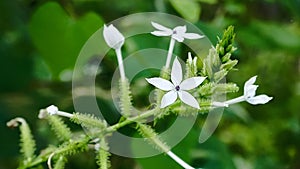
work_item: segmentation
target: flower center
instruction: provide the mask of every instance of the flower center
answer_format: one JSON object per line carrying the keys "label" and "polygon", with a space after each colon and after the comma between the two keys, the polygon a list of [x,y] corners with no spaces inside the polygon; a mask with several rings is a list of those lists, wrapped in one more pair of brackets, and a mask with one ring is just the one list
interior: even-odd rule
{"label": "flower center", "polygon": [[173,30],[173,34],[177,34],[177,31],[175,30]]}
{"label": "flower center", "polygon": [[175,89],[177,91],[181,90],[180,89],[180,86],[176,86]]}

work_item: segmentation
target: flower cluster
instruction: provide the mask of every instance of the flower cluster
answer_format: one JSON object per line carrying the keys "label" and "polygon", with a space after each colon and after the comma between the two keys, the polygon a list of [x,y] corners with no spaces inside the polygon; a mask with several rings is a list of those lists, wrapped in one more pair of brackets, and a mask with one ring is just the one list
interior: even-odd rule
{"label": "flower cluster", "polygon": [[[109,145],[106,139],[119,129],[130,124],[134,124],[135,130],[157,149],[166,154],[185,169],[195,169],[172,152],[170,147],[161,139],[152,127],[145,122],[151,115],[155,119],[159,118],[170,113],[175,113],[178,115],[188,115],[183,111],[196,110],[190,112],[205,112],[220,107],[227,107],[231,105],[245,101],[254,105],[267,103],[273,98],[264,94],[256,96],[256,91],[258,87],[255,83],[257,76],[252,77],[245,82],[243,95],[223,102],[214,100],[213,93],[224,94],[237,92],[239,87],[234,83],[222,83],[220,82],[227,74],[237,64],[237,60],[231,60],[230,56],[235,49],[232,44],[234,36],[232,26],[225,32],[223,38],[219,40],[218,44],[210,49],[208,57],[200,62],[197,56],[193,58],[189,51],[186,66],[186,70],[185,74],[178,56],[174,59],[171,70],[169,69],[172,58],[175,42],[182,42],[186,39],[193,40],[205,37],[196,33],[187,33],[187,28],[185,25],[176,27],[172,29],[151,21],[152,26],[156,29],[150,33],[156,36],[171,37],[166,61],[165,65],[162,69],[167,71],[161,73],[160,77],[145,78],[148,83],[156,87],[156,105],[151,109],[136,115],[132,113],[132,105],[130,87],[124,68],[121,49],[125,42],[125,36],[113,25],[104,25],[103,33],[103,37],[107,45],[115,51],[119,65],[120,77],[120,104],[122,117],[119,122],[113,125],[109,126],[105,120],[96,117],[92,115],[80,113],[70,113],[59,110],[59,108],[53,105],[40,110],[39,118],[47,120],[57,137],[62,143],[59,147],[49,146],[44,152],[39,155],[35,155],[35,142],[31,134],[30,129],[25,120],[21,118],[14,119],[6,124],[10,127],[20,127],[21,133],[21,147],[24,158],[19,168],[32,168],[47,160],[48,167],[52,169],[52,158],[55,163],[54,168],[63,168],[66,161],[66,156],[82,152],[91,149],[96,152],[96,158],[97,163],[101,169],[106,169],[110,167],[110,158]],[[59,117],[67,117],[72,122],[80,125],[88,130],[88,134],[83,134],[78,137],[78,134],[73,134],[68,126]]]}

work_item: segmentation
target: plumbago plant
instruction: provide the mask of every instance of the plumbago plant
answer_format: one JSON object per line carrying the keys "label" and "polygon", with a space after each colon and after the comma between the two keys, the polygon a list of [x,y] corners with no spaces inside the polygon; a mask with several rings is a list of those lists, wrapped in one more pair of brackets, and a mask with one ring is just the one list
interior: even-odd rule
{"label": "plumbago plant", "polygon": [[[47,163],[48,168],[63,169],[69,156],[87,151],[96,151],[95,159],[100,169],[105,169],[110,168],[110,148],[108,142],[108,138],[119,129],[125,126],[134,127],[141,136],[157,149],[161,152],[166,154],[184,168],[189,169],[193,168],[171,151],[171,149],[165,141],[161,139],[153,128],[152,123],[147,123],[145,119],[152,117],[156,120],[172,114],[183,116],[195,116],[198,114],[208,113],[212,110],[218,108],[227,107],[233,104],[245,101],[253,105],[262,104],[269,102],[273,98],[266,95],[260,95],[256,96],[256,91],[259,85],[254,85],[256,80],[256,76],[251,77],[245,84],[243,89],[244,93],[242,96],[225,101],[221,101],[213,100],[213,93],[224,94],[237,92],[239,89],[235,83],[231,82],[226,83],[222,81],[239,61],[231,59],[231,55],[236,49],[233,44],[235,36],[233,25],[227,28],[215,47],[211,47],[208,56],[201,61],[198,56],[194,57],[189,52],[186,64],[185,73],[183,73],[182,66],[179,61],[179,57],[175,58],[171,68],[170,65],[175,42],[182,42],[186,39],[199,39],[205,36],[194,33],[187,33],[187,26],[178,26],[173,29],[168,28],[157,23],[152,22],[152,26],[157,29],[150,33],[156,36],[165,36],[171,38],[166,62],[165,66],[161,69],[160,77],[155,77],[144,79],[150,84],[156,87],[156,101],[154,106],[148,106],[153,108],[137,115],[132,113],[133,107],[129,82],[125,74],[121,50],[125,40],[124,36],[112,25],[108,26],[104,25],[103,34],[105,40],[108,46],[114,49],[117,57],[120,73],[120,104],[122,117],[119,122],[113,125],[108,125],[105,120],[101,119],[89,114],[79,113],[70,113],[59,110],[56,106],[52,105],[44,109],[41,109],[38,118],[47,120],[60,143],[59,145],[50,145],[41,151],[39,155],[35,154],[36,144],[28,124],[23,118],[18,117],[6,123],[8,127],[20,127],[20,151],[22,155],[22,159],[19,165],[19,169],[42,167],[42,163]],[[73,132],[64,122],[63,117],[89,130],[88,134],[84,132],[79,136]]]}

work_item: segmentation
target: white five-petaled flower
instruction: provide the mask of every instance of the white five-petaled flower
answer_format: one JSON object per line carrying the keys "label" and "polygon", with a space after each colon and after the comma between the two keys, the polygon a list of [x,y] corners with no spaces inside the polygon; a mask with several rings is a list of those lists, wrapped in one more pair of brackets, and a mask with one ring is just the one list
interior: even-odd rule
{"label": "white five-petaled flower", "polygon": [[183,26],[178,26],[173,29],[168,28],[157,23],[153,22],[150,23],[158,30],[156,30],[150,33],[156,36],[171,36],[171,38],[169,46],[167,58],[165,66],[165,68],[169,68],[170,63],[173,52],[174,47],[175,45],[175,41],[182,42],[183,42],[185,38],[188,39],[199,39],[204,37],[205,36],[194,33],[186,33],[186,29],[187,29],[185,25]]}
{"label": "white five-petaled flower", "polygon": [[204,37],[205,36],[194,33],[186,33],[187,30],[186,25],[182,26],[178,26],[173,29],[168,28],[157,23],[153,22],[151,22],[152,26],[156,28],[157,30],[150,33],[157,36],[171,36],[171,37],[179,42],[183,42],[185,38],[186,39],[199,39]]}
{"label": "white five-petaled flower", "polygon": [[254,84],[256,80],[257,76],[254,76],[249,79],[249,80],[245,82],[244,89],[244,95],[234,99],[226,101],[225,103],[228,104],[232,104],[244,101],[248,101],[247,102],[254,105],[259,104],[264,104],[272,100],[272,97],[270,97],[264,94],[256,96],[255,96],[258,85],[254,85]]}
{"label": "white five-petaled flower", "polygon": [[177,58],[175,58],[172,68],[171,73],[171,82],[165,79],[159,78],[154,78],[146,79],[149,83],[160,89],[164,91],[168,91],[162,98],[160,107],[163,108],[172,104],[177,100],[177,99],[179,95],[180,100],[186,104],[195,108],[200,109],[200,107],[198,101],[189,93],[185,91],[193,89],[198,86],[204,81],[206,77],[193,77],[182,81],[183,77],[182,72],[182,68]]}
{"label": "white five-petaled flower", "polygon": [[108,46],[114,49],[116,49],[121,48],[124,43],[125,38],[124,37],[118,30],[119,29],[116,29],[112,24],[108,26],[104,25],[103,35],[106,42]]}

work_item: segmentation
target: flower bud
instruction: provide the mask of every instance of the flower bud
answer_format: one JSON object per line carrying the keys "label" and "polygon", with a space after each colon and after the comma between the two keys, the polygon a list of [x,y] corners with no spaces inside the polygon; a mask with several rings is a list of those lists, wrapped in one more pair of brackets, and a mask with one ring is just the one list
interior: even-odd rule
{"label": "flower bud", "polygon": [[108,46],[114,49],[118,49],[121,48],[124,43],[124,37],[112,24],[108,26],[104,25],[103,35],[106,42]]}

